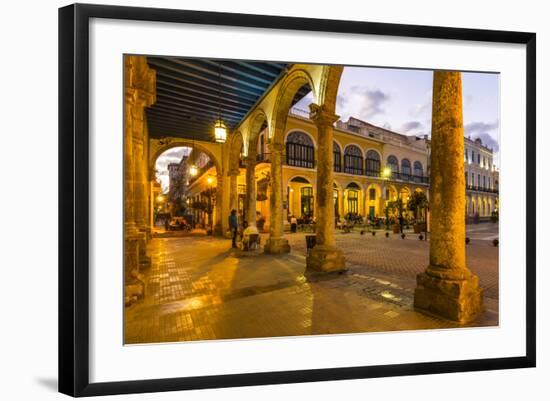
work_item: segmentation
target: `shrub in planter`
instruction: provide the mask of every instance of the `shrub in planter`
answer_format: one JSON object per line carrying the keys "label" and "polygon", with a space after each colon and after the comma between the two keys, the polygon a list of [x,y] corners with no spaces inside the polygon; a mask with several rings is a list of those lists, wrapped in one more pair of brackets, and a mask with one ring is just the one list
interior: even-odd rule
{"label": "shrub in planter", "polygon": [[406,235],[405,233],[402,233],[401,236],[402,239],[405,239]]}
{"label": "shrub in planter", "polygon": [[374,231],[372,231],[372,236],[375,236],[376,234],[376,232]]}
{"label": "shrub in planter", "polygon": [[426,231],[426,223],[424,222],[418,222],[420,223],[416,223],[413,225],[414,233],[421,233]]}
{"label": "shrub in planter", "polygon": [[422,234],[419,235],[419,240],[421,240],[421,242],[424,238]]}
{"label": "shrub in planter", "polygon": [[469,244],[470,242],[470,238],[468,237],[467,236],[465,240],[466,244]]}
{"label": "shrub in planter", "polygon": [[499,244],[499,240],[495,238],[492,242],[495,247],[497,247]]}
{"label": "shrub in planter", "polygon": [[400,233],[400,225],[398,224],[393,224],[392,227],[393,233],[398,234],[396,233]]}
{"label": "shrub in planter", "polygon": [[387,239],[389,236],[389,232],[386,232],[385,235]]}

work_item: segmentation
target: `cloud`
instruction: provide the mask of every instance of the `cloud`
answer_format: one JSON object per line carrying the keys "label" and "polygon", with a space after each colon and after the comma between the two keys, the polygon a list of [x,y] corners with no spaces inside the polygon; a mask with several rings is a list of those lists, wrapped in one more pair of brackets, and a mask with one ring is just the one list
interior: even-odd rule
{"label": "cloud", "polygon": [[385,105],[390,99],[390,94],[379,89],[369,88],[359,85],[354,85],[345,92],[340,94],[337,99],[338,114],[345,120],[351,116],[367,121],[376,115],[385,114]]}
{"label": "cloud", "polygon": [[424,127],[422,123],[418,121],[408,121],[402,125],[401,130],[402,132],[407,133],[411,131],[423,129]]}
{"label": "cloud", "polygon": [[465,133],[469,138],[475,139],[479,138],[486,147],[492,148],[495,152],[499,150],[499,143],[494,137],[497,133],[499,126],[499,122],[498,120],[493,123],[479,122],[473,122],[468,124],[464,126]]}

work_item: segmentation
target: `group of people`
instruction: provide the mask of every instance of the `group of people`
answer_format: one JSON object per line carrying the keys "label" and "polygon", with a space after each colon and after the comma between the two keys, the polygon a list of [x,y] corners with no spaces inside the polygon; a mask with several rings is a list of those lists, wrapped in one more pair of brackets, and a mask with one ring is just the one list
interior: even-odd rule
{"label": "group of people", "polygon": [[313,216],[308,214],[305,214],[298,218],[294,215],[290,214],[288,217],[288,221],[290,225],[290,230],[292,233],[296,233],[297,231],[298,224],[306,225],[310,225],[315,224],[315,220]]}
{"label": "group of people", "polygon": [[256,236],[259,235],[259,229],[254,225],[250,225],[245,221],[243,221],[243,229],[241,234],[240,231],[239,220],[237,215],[237,211],[233,209],[230,214],[228,218],[229,227],[231,232],[232,240],[232,248],[239,248],[237,242],[237,238],[240,232],[241,242],[244,250],[250,249],[252,245],[250,241],[252,236]]}

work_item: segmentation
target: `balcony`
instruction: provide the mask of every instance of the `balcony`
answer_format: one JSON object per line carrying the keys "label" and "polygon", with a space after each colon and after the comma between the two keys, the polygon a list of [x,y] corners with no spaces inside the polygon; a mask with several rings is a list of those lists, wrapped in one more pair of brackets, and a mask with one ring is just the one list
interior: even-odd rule
{"label": "balcony", "polygon": [[476,186],[467,184],[466,186],[466,190],[482,192],[499,194],[499,190],[497,189],[488,188],[480,186]]}

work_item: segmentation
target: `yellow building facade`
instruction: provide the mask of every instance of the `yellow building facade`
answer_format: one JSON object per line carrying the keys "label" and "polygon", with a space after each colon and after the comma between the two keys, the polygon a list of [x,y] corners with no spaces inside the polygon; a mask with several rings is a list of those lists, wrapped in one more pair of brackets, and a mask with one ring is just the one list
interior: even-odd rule
{"label": "yellow building facade", "polygon": [[[422,191],[428,196],[428,152],[425,139],[396,133],[355,119],[346,122],[337,121],[334,131],[333,158],[333,199],[336,218],[352,215],[374,218],[385,217],[386,203],[401,200],[406,211],[406,204],[413,191]],[[317,159],[318,137],[316,125],[310,120],[308,112],[293,108],[289,114],[284,135],[284,148],[282,172],[283,200],[283,213],[286,225],[290,217],[317,219]],[[270,154],[267,144],[268,132],[265,128],[258,136],[255,168],[256,188],[256,208],[257,220],[264,220],[264,230],[269,229],[270,213],[269,195],[270,191]],[[207,189],[216,186],[216,170],[212,168],[193,181],[189,188],[189,196],[192,202],[203,197]],[[245,220],[246,170],[242,162],[237,177],[239,217]]]}

